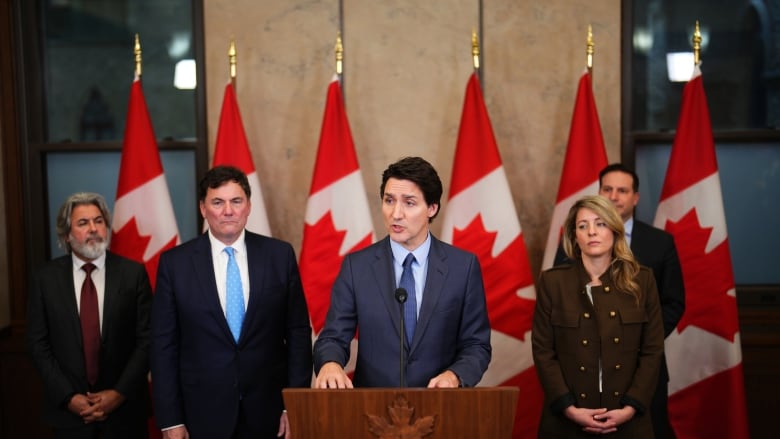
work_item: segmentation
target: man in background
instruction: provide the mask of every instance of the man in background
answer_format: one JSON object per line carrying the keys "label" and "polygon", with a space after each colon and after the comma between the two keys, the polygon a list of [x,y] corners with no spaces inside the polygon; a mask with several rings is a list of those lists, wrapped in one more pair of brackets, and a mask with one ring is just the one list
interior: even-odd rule
{"label": "man in background", "polygon": [[53,427],[57,439],[134,438],[147,438],[147,419],[150,413],[147,377],[151,289],[145,268],[140,264],[107,251],[110,240],[110,213],[102,196],[94,193],[77,193],[70,196],[59,210],[56,227],[60,245],[69,253],[51,261],[34,274],[29,292],[27,338],[33,361],[43,379],[45,394],[43,420]]}

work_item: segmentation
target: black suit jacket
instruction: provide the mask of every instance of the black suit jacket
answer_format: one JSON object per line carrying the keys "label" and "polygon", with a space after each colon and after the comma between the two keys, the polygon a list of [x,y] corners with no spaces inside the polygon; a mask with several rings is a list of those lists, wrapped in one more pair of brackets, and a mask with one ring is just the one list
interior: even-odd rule
{"label": "black suit jacket", "polygon": [[653,271],[660,296],[665,338],[673,331],[682,317],[685,307],[684,284],[679,260],[673,236],[667,232],[635,219],[632,232],[631,243],[631,249],[640,264],[650,267]]}
{"label": "black suit jacket", "polygon": [[[105,291],[102,322],[99,376],[93,391],[114,389],[126,397],[126,401],[101,424],[106,438],[130,438],[147,437],[147,419],[150,413],[147,376],[149,368],[148,355],[151,289],[144,266],[109,252],[106,257]],[[34,275],[29,294],[27,325],[27,338],[33,361],[43,378],[45,394],[44,421],[57,429],[85,428],[90,430],[95,425],[84,425],[82,419],[67,409],[68,402],[74,394],[86,394],[88,387],[83,356],[81,330],[74,286],[71,254],[49,262]]]}
{"label": "black suit jacket", "polygon": [[257,432],[254,437],[275,437],[283,407],[281,389],[287,387],[311,387],[311,330],[308,313],[294,252],[290,244],[279,240],[247,232],[245,237],[250,283],[249,299],[240,337],[236,344],[230,331],[218,297],[210,240],[207,233],[162,254],[160,259],[152,315],[151,362],[155,415],[158,424],[162,429],[184,423],[192,438],[230,438],[240,419],[248,429]]}

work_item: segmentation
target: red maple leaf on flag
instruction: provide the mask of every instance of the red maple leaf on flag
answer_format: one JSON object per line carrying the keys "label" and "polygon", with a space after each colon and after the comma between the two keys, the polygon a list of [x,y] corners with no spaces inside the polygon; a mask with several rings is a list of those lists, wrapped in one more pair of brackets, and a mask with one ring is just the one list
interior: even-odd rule
{"label": "red maple leaf on flag", "polygon": [[136,218],[132,216],[132,219],[123,227],[119,230],[114,230],[112,234],[112,241],[111,250],[115,253],[120,254],[135,261],[143,261],[144,254],[151,239],[151,235],[141,235],[137,226]]}
{"label": "red maple leaf on flag", "polygon": [[[336,229],[330,210],[318,222],[313,225],[304,224],[304,236],[311,236],[316,237],[316,245],[307,246],[304,250],[307,254],[301,255],[301,259],[306,261],[306,271],[312,275],[303,277],[302,281],[309,308],[310,316],[315,333],[319,333],[324,325],[326,314],[330,304],[330,290],[338,274],[343,257],[333,257],[338,254],[347,231]],[[349,250],[348,253],[365,247],[371,244],[371,234],[369,234]]]}
{"label": "red maple leaf on flag", "polygon": [[[530,343],[525,336],[531,329],[535,301],[518,296],[518,289],[534,286],[530,271],[521,268],[530,266],[524,246],[521,233],[501,253],[494,257],[491,252],[498,232],[486,231],[481,215],[477,215],[464,229],[453,228],[453,245],[475,253],[479,260],[482,271],[489,317],[492,329],[524,342]],[[520,387],[523,397],[518,401],[517,416],[512,438],[528,438],[536,436],[544,396],[533,367],[529,367],[505,381],[500,385]]]}
{"label": "red maple leaf on flag", "polygon": [[125,226],[118,230],[112,231],[111,251],[135,261],[141,262],[145,265],[150,281],[153,290],[156,283],[156,274],[160,256],[163,252],[176,246],[178,237],[175,237],[170,241],[156,254],[147,261],[143,263],[145,253],[152,238],[151,235],[142,235],[139,230],[134,216]]}
{"label": "red maple leaf on flag", "polygon": [[513,242],[495,257],[491,255],[497,232],[488,232],[483,223],[481,215],[477,215],[465,229],[454,228],[453,245],[475,253],[479,260],[482,271],[490,321],[493,328],[520,340],[524,340],[524,335],[532,328],[532,318],[535,301],[522,298],[516,294],[519,289],[533,284],[530,274],[521,269],[519,274],[518,268],[530,266],[523,245],[522,235],[518,235]]}
{"label": "red maple leaf on flag", "polygon": [[695,326],[724,338],[733,343],[735,334],[739,331],[736,309],[735,296],[726,294],[736,286],[731,269],[712,270],[712,267],[730,267],[730,254],[727,239],[720,243],[708,253],[705,250],[712,231],[712,227],[702,227],[695,209],[691,209],[676,222],[668,221],[664,228],[674,236],[684,277],[686,304],[685,312],[677,327],[681,333],[688,325]]}

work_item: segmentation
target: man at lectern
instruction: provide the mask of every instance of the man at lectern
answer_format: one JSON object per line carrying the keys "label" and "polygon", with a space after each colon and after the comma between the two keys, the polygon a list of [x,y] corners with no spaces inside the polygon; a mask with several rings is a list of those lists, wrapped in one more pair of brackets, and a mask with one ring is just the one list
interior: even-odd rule
{"label": "man at lectern", "polygon": [[[398,387],[403,376],[408,387],[471,387],[479,382],[491,359],[490,330],[480,265],[476,256],[440,241],[430,233],[430,224],[438,213],[443,190],[440,178],[431,164],[419,157],[406,157],[392,164],[383,172],[380,190],[384,223],[389,236],[369,247],[346,256],[332,290],[331,302],[324,327],[314,346],[315,388]],[[344,369],[350,354],[350,343],[357,331],[359,346],[353,384]]]}

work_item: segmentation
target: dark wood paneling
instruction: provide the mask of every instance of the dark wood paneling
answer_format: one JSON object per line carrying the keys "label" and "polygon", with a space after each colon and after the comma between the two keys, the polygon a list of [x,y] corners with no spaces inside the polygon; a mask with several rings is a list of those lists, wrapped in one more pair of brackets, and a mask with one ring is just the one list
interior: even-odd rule
{"label": "dark wood paneling", "polygon": [[[19,103],[20,90],[17,58],[15,54],[15,45],[17,41],[15,18],[15,3],[11,0],[0,0],[0,153],[2,153],[2,188],[5,200],[5,209],[0,214],[4,215],[7,247],[0,250],[6,252],[9,273],[7,284],[10,293],[8,307],[12,324],[21,322],[24,316],[26,294],[13,294],[20,291],[26,291],[25,263],[27,255],[27,247],[24,237],[25,226],[22,214],[24,210],[23,195],[22,152],[20,132]],[[0,288],[6,286],[0,283]]]}
{"label": "dark wood paneling", "polygon": [[768,438],[777,436],[776,411],[776,400],[780,390],[780,287],[738,287],[739,313],[745,387],[750,430],[752,438]]}
{"label": "dark wood paneling", "polygon": [[7,331],[0,335],[0,390],[0,437],[7,438],[36,438],[45,439],[53,437],[51,430],[41,422],[41,417],[43,401],[43,389],[42,382],[27,352],[21,332]]}

